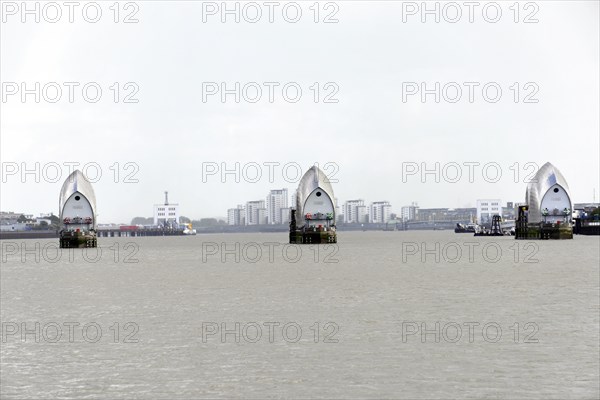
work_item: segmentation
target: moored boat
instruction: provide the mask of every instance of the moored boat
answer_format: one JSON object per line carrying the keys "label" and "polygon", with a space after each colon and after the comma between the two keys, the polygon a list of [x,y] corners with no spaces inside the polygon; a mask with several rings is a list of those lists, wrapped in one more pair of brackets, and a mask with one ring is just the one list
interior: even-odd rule
{"label": "moored boat", "polygon": [[455,228],[454,231],[456,233],[474,233],[478,230],[478,226],[475,224],[463,224],[457,223]]}

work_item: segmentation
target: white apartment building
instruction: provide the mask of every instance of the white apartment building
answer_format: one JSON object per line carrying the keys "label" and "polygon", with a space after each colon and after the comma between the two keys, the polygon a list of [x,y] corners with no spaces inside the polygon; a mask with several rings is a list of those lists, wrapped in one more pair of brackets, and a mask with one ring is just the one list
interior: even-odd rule
{"label": "white apartment building", "polygon": [[266,225],[267,223],[267,208],[259,208],[256,210],[257,214],[257,224],[260,225]]}
{"label": "white apartment building", "polygon": [[360,205],[356,207],[356,218],[357,218],[356,222],[359,223],[368,223],[368,210],[367,206],[363,205]]}
{"label": "white apartment building", "polygon": [[280,213],[281,223],[284,224],[288,224],[290,223],[291,207],[285,207],[287,208],[282,208],[280,209]]}
{"label": "white apartment building", "polygon": [[385,223],[390,220],[391,208],[391,204],[387,201],[379,201],[375,202],[372,202],[370,206],[369,217],[371,223]]}
{"label": "white apartment building", "polygon": [[401,218],[404,222],[412,220],[416,220],[418,206],[417,203],[413,202],[410,206],[403,206],[401,209]]}
{"label": "white apartment building", "polygon": [[267,198],[267,218],[269,224],[281,224],[286,223],[284,219],[282,219],[282,209],[288,209],[288,189],[278,189],[276,190],[271,190]]}
{"label": "white apartment building", "polygon": [[237,208],[234,208],[228,209],[228,225],[235,226],[244,225],[245,217],[245,213],[244,209],[242,205],[238,205]]}
{"label": "white apartment building", "polygon": [[245,209],[245,225],[258,225],[266,221],[266,209],[264,200],[259,200],[255,201],[247,201]]}
{"label": "white apartment building", "polygon": [[343,211],[345,223],[360,223],[359,218],[359,214],[364,217],[366,214],[366,208],[364,205],[364,200],[360,199],[356,200],[347,200],[344,205],[344,211]]}

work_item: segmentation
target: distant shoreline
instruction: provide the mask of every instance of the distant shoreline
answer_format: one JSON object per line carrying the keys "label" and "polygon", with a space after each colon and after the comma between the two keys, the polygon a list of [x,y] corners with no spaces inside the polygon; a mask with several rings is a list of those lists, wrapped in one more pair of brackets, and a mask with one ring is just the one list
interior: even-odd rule
{"label": "distant shoreline", "polygon": [[0,240],[15,239],[25,239],[58,238],[59,236],[57,231],[35,231],[10,231],[0,232]]}
{"label": "distant shoreline", "polygon": [[[289,229],[287,225],[253,225],[249,226],[219,226],[202,228],[196,227],[197,234],[218,234],[241,233],[288,233]],[[10,231],[0,232],[0,240],[21,239],[46,239],[59,238],[58,231],[47,231]],[[353,224],[351,225],[343,225],[338,227],[338,232],[351,231],[385,231],[385,224],[366,224],[362,226],[359,224]]]}

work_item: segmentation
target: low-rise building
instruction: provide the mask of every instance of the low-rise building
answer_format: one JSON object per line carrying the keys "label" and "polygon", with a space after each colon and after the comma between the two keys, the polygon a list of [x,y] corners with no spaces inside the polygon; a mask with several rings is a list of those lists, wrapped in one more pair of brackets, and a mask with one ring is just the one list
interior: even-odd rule
{"label": "low-rise building", "polygon": [[493,215],[502,215],[503,211],[502,207],[502,203],[500,199],[478,199],[476,209],[477,207],[477,222],[480,224],[484,224],[491,223]]}
{"label": "low-rise building", "polygon": [[179,223],[180,214],[179,211],[179,204],[169,203],[168,198],[168,192],[165,191],[165,200],[164,204],[154,204],[154,212],[153,221],[155,226],[160,225],[164,225],[175,224]]}

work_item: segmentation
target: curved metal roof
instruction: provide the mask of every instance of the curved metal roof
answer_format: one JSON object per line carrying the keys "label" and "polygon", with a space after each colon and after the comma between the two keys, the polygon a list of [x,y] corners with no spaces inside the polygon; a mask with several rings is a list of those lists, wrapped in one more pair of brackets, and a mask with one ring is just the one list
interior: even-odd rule
{"label": "curved metal roof", "polygon": [[553,165],[551,163],[547,162],[540,168],[532,180],[528,184],[526,192],[526,202],[529,207],[529,213],[528,220],[531,222],[537,222],[542,220],[541,209],[541,203],[544,196],[551,187],[556,184],[560,185],[566,192],[570,199],[569,187],[565,179],[558,169]]}
{"label": "curved metal roof", "polygon": [[63,206],[73,193],[78,192],[84,196],[89,202],[92,208],[94,215],[94,220],[96,216],[96,201],[93,188],[91,184],[80,170],[76,170],[70,174],[64,182],[60,192],[59,201],[59,211],[61,220],[62,220]]}
{"label": "curved metal roof", "polygon": [[298,226],[305,224],[303,209],[306,200],[315,189],[319,188],[327,194],[333,203],[334,213],[333,221],[335,222],[335,199],[332,187],[328,177],[316,166],[312,166],[304,175],[300,181],[296,195],[296,217]]}

